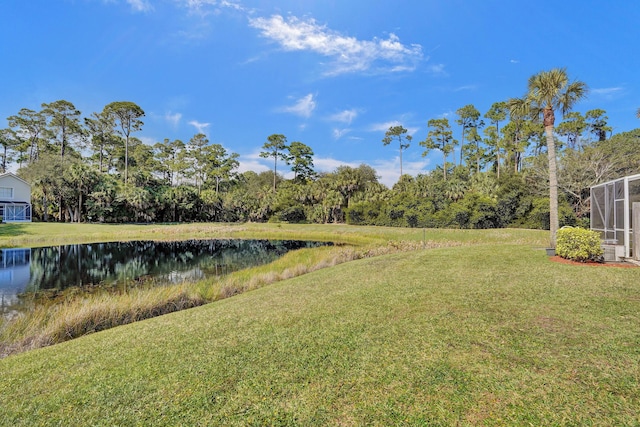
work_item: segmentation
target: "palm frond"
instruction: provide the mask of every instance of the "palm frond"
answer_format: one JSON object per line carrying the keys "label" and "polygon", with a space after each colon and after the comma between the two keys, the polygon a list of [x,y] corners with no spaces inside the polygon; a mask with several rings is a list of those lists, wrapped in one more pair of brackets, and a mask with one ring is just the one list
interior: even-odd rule
{"label": "palm frond", "polygon": [[507,101],[507,105],[512,118],[524,118],[530,116],[530,107],[527,97],[521,98],[512,98]]}
{"label": "palm frond", "polygon": [[556,104],[561,111],[563,116],[573,109],[575,103],[587,96],[588,89],[587,85],[583,82],[576,81],[569,84],[564,89],[559,95]]}

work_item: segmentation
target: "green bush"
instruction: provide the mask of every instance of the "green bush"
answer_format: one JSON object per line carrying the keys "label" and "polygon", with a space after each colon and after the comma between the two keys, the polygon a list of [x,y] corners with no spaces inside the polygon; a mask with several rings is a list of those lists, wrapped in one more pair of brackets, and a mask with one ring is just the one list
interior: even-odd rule
{"label": "green bush", "polygon": [[277,216],[280,221],[292,223],[302,223],[306,221],[305,212],[301,206],[293,206],[287,208],[280,212],[279,212]]}
{"label": "green bush", "polygon": [[556,233],[556,253],[561,257],[567,259],[581,262],[592,261],[603,262],[603,251],[601,244],[599,233],[594,231],[580,228],[568,227],[563,227]]}

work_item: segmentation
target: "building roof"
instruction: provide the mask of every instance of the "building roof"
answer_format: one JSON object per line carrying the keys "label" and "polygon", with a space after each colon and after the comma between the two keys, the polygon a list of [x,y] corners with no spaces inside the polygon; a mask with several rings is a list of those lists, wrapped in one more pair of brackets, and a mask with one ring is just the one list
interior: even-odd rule
{"label": "building roof", "polygon": [[2,174],[0,174],[0,179],[10,176],[15,178],[21,181],[30,187],[32,186],[28,183],[28,182],[11,172],[6,172]]}

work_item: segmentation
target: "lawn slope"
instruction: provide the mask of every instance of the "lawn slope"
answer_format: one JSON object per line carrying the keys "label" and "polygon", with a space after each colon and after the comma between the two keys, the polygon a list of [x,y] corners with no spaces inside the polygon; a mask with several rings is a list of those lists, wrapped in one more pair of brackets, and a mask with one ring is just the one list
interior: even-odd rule
{"label": "lawn slope", "polygon": [[543,251],[528,246],[503,244],[423,250],[353,261],[200,307],[93,334],[73,341],[0,360],[0,425],[307,425],[560,425],[569,424],[632,425],[640,423],[640,339],[640,270],[573,266],[550,263]]}

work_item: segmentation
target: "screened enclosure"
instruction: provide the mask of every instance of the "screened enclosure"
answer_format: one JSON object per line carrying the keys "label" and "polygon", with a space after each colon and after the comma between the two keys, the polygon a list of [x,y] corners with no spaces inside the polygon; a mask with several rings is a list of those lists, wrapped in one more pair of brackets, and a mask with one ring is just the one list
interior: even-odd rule
{"label": "screened enclosure", "polygon": [[591,187],[591,207],[590,211],[591,229],[600,232],[604,244],[615,246],[620,250],[616,255],[626,258],[630,258],[634,250],[632,246],[632,234],[633,230],[632,217],[632,207],[634,202],[640,202],[640,174],[621,178]]}

